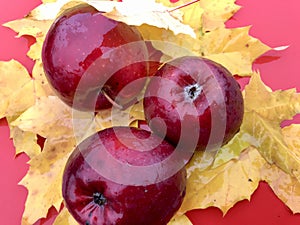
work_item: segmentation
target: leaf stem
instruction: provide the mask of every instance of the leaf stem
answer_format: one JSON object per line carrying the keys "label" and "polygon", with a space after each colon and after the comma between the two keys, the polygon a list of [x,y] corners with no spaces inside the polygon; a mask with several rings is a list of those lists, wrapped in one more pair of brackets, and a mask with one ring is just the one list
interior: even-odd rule
{"label": "leaf stem", "polygon": [[168,10],[168,12],[172,12],[185,7],[200,1],[201,0],[195,0],[193,1],[192,1],[188,3],[181,5],[172,9]]}

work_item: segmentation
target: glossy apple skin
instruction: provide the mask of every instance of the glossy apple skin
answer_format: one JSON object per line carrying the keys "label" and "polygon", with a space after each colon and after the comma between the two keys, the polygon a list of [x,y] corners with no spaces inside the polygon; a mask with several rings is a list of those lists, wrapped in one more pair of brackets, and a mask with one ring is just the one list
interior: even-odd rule
{"label": "glossy apple skin", "polygon": [[[143,79],[147,74],[147,48],[138,30],[124,23],[112,20],[104,16],[91,6],[81,5],[62,13],[52,25],[48,32],[43,45],[42,54],[42,59],[45,73],[48,80],[58,96],[68,105],[80,110],[95,111],[108,108],[112,106],[111,102],[115,102],[121,107],[131,102],[135,102],[136,97],[144,87],[145,80]],[[136,81],[131,87],[121,91],[127,85]]]}
{"label": "glossy apple skin", "polygon": [[[174,149],[172,145],[154,135],[149,141],[157,147],[147,151],[150,142],[144,141],[150,136],[150,132],[138,128],[118,127],[103,130],[91,136],[79,144],[70,157],[66,165],[63,177],[63,187],[62,191],[66,206],[75,219],[81,224],[98,225],[166,225],[171,218],[179,208],[185,195],[186,173],[184,167],[168,178],[156,183],[152,183],[145,185],[127,185],[113,181],[100,173],[105,170],[113,170],[111,161],[104,158],[102,152],[104,147],[108,153],[121,162],[131,166],[148,166],[160,162],[173,153]],[[157,173],[165,171],[156,171],[149,169],[148,173],[157,176]],[[99,205],[95,201],[95,195],[101,196]],[[123,171],[119,171],[119,176],[128,176]],[[142,176],[147,180],[147,175],[142,173],[137,176]],[[137,141],[133,141],[131,134],[133,134]],[[118,131],[120,136],[115,135]],[[86,159],[89,157],[92,162]]]}
{"label": "glossy apple skin", "polygon": [[[194,56],[186,56],[174,60],[164,65],[155,75],[150,82],[146,90],[144,101],[144,106],[145,118],[151,129],[157,134],[166,138],[170,142],[174,144],[190,150],[193,148],[199,150],[215,150],[229,141],[239,130],[243,119],[244,107],[243,99],[239,85],[226,68],[210,60]],[[195,87],[199,88],[197,93]]]}

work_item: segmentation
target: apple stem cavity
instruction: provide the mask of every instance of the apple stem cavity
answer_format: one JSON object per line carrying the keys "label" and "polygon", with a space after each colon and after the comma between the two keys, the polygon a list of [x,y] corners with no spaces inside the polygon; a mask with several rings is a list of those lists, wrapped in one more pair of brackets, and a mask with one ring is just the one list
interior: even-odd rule
{"label": "apple stem cavity", "polygon": [[201,0],[195,0],[190,2],[189,2],[179,6],[172,9],[168,10],[169,13],[180,9],[186,7],[195,3],[199,2]]}
{"label": "apple stem cavity", "polygon": [[107,200],[103,194],[99,192],[97,192],[93,194],[93,199],[94,203],[100,206],[102,206],[106,204]]}
{"label": "apple stem cavity", "polygon": [[196,99],[197,99],[200,94],[202,93],[203,87],[197,83],[189,85],[185,87],[184,88],[184,95],[186,100],[191,100],[192,102]]}

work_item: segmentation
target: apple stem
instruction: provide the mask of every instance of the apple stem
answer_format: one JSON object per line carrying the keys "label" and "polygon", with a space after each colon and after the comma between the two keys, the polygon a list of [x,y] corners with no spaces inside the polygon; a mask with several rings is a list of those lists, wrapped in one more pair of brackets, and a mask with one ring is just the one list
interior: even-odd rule
{"label": "apple stem", "polygon": [[115,107],[121,110],[123,109],[123,106],[122,106],[117,103],[103,90],[102,89],[102,93],[111,104]]}
{"label": "apple stem", "polygon": [[168,10],[169,13],[177,10],[188,6],[195,3],[201,1],[199,0],[196,0],[192,1],[188,3],[181,5],[172,9]]}

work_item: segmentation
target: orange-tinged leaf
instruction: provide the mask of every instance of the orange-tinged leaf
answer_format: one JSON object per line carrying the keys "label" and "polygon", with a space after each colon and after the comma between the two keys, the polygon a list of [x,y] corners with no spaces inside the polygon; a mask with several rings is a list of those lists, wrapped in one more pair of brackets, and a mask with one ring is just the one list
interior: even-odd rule
{"label": "orange-tinged leaf", "polygon": [[32,224],[28,222],[25,218],[22,218],[21,224],[24,225],[32,225]]}
{"label": "orange-tinged leaf", "polygon": [[251,195],[256,189],[260,180],[260,169],[263,164],[264,166],[265,161],[256,149],[250,147],[241,153],[239,159],[234,159],[218,167],[204,170],[199,169],[199,160],[201,161],[200,157],[194,157],[187,167],[188,177],[186,195],[181,208],[179,212],[184,213],[193,209],[206,208],[212,206],[220,208],[224,214],[239,201],[246,199],[249,200]]}

